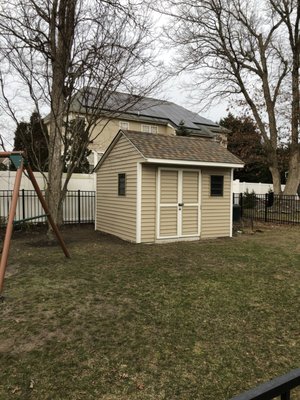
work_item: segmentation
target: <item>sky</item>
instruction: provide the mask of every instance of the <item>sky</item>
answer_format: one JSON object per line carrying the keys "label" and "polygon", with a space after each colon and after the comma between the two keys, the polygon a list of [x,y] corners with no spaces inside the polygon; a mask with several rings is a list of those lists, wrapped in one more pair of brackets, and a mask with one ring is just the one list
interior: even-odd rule
{"label": "sky", "polygon": [[[200,115],[217,123],[228,114],[226,102],[222,101],[217,105],[213,105],[206,110],[203,110],[200,105],[195,103],[195,98],[198,94],[194,92],[192,97],[190,92],[187,88],[187,83],[191,85],[191,77],[187,74],[182,74],[169,80],[164,85],[157,97],[166,100],[171,101],[188,109]],[[157,11],[153,10],[152,17],[153,15],[153,21],[158,32],[159,38],[157,44],[159,51],[158,60],[162,61],[168,70],[173,60],[176,56],[176,50],[171,48],[169,42],[165,42],[163,31],[165,26],[170,22],[170,17]]]}
{"label": "sky", "polygon": [[[160,90],[153,94],[153,97],[170,101],[182,106],[200,115],[217,123],[219,122],[221,118],[227,115],[226,109],[227,105],[223,102],[206,110],[201,109],[200,105],[195,103],[195,93],[193,93],[193,99],[185,84],[186,82],[190,83],[191,79],[189,76],[178,76],[169,80],[162,86]],[[20,120],[28,121],[31,114],[34,110],[33,104],[21,96],[20,94],[25,92],[18,89],[19,86],[17,80],[13,80],[10,84],[9,87],[15,99],[19,99],[18,103],[14,107],[17,112],[18,118]],[[0,124],[1,132],[6,141],[7,148],[12,148],[14,132],[16,127],[14,122],[1,111],[0,116]],[[173,57],[176,53],[172,50],[160,42],[159,46],[161,49],[161,59],[167,67],[169,65]],[[155,24],[161,33],[162,26],[167,22],[167,17],[158,13],[154,13]],[[14,91],[14,85],[16,88]]]}
{"label": "sky", "polygon": [[[161,89],[152,96],[155,97],[176,103],[214,122],[218,123],[222,117],[226,116],[228,112],[226,110],[227,105],[223,102],[216,106],[212,106],[207,110],[202,110],[199,104],[195,104],[195,100],[192,100],[190,92],[186,89],[184,84],[186,81],[186,77],[180,77],[173,78],[166,82]],[[0,117],[0,127],[8,150],[12,148],[13,144],[13,139],[15,128],[15,123],[8,117],[2,114]],[[20,101],[17,107],[19,119],[22,120],[28,121],[33,110],[33,105],[28,102],[24,98],[20,98]]]}
{"label": "sky", "polygon": [[201,116],[211,120],[217,123],[224,117],[228,114],[227,107],[227,102],[222,101],[217,105],[213,105],[206,110],[202,110],[200,105],[195,103],[194,96],[195,98],[195,92],[193,95],[193,100],[190,92],[186,89],[184,89],[184,83],[186,78],[180,77],[169,81],[171,82],[166,83],[161,94],[165,97],[166,100],[171,101],[201,115]]}

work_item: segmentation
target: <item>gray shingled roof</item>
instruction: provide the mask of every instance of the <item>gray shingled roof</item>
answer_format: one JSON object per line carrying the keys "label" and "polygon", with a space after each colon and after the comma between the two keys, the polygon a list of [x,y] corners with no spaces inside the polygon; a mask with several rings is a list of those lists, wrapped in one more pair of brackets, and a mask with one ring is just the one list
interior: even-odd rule
{"label": "gray shingled roof", "polygon": [[[206,136],[214,136],[215,133],[227,131],[226,130],[210,120],[202,117],[197,114],[186,109],[172,102],[146,97],[141,97],[119,92],[112,92],[103,108],[103,112],[116,112],[120,113],[124,116],[131,117],[142,120],[144,119],[148,120],[154,119],[158,122],[172,124],[175,128],[179,126],[180,122],[184,121],[186,128],[197,132]],[[78,112],[91,106],[95,103],[95,97],[100,90],[93,88],[89,88],[88,92],[83,92],[79,91],[75,97],[70,111]]]}
{"label": "gray shingled roof", "polygon": [[184,161],[207,162],[218,163],[239,164],[243,165],[243,162],[237,157],[231,153],[217,142],[211,139],[207,139],[194,137],[172,136],[157,134],[153,134],[131,131],[121,131],[142,155],[146,159],[152,159],[173,160]]}

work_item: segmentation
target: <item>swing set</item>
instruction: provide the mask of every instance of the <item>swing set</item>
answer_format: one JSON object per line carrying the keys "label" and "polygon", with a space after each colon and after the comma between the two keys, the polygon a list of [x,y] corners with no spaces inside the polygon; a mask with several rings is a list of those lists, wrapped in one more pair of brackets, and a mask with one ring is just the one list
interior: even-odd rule
{"label": "swing set", "polygon": [[[11,204],[8,217],[0,264],[0,299],[3,289],[4,279],[8,258],[11,240],[14,224],[34,220],[46,216],[51,227],[66,257],[71,258],[62,237],[49,211],[48,207],[36,180],[23,151],[14,151],[12,152],[0,152],[0,157],[8,157],[17,170],[14,185]],[[27,172],[33,186],[40,202],[44,210],[45,214],[16,221],[14,221],[19,194],[20,185],[23,172]]]}

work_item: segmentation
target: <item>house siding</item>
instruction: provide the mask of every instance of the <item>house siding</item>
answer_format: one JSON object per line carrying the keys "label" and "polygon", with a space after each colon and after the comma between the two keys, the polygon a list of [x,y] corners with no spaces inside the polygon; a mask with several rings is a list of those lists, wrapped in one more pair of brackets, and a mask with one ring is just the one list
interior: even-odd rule
{"label": "house siding", "polygon": [[[213,168],[215,169],[202,169],[202,188],[201,222],[201,238],[212,238],[230,236],[231,224],[230,220],[231,216],[230,210],[231,204],[231,170],[229,169]],[[224,175],[224,191],[222,197],[215,197],[210,195],[210,175]]]}
{"label": "house siding", "polygon": [[176,130],[168,126],[155,124],[157,123],[131,121],[124,119],[111,119],[113,120],[102,119],[95,127],[92,133],[91,138],[94,142],[88,147],[92,150],[95,150],[99,152],[104,152],[108,147],[119,131],[121,129],[119,124],[121,121],[125,121],[129,123],[129,129],[135,131],[142,131],[142,125],[153,125],[157,126],[158,130],[157,134],[174,135]]}
{"label": "house siding", "polygon": [[[115,235],[125,240],[132,241],[136,241],[136,206],[137,184],[137,162],[142,161],[142,159],[137,152],[125,137],[121,137],[102,164],[97,174],[97,191],[96,214],[96,226],[98,230]],[[126,196],[118,196],[118,173],[126,173]]]}

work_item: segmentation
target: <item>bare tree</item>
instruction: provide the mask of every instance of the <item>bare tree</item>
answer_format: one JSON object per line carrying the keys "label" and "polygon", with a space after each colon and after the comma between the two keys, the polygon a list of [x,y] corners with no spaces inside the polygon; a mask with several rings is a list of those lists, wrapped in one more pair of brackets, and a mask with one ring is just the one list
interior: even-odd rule
{"label": "bare tree", "polygon": [[285,194],[295,194],[299,183],[300,175],[299,122],[299,30],[300,4],[299,0],[200,0],[196,1],[186,0],[181,1],[171,0],[172,23],[168,30],[168,36],[180,50],[180,55],[177,59],[177,72],[186,71],[194,74],[193,89],[197,92],[200,99],[208,104],[221,98],[231,99],[251,112],[257,124],[268,158],[269,168],[272,174],[275,193],[281,193],[277,151],[282,135],[287,132],[288,143],[291,147],[291,154],[288,179]]}
{"label": "bare tree", "polygon": [[[0,39],[2,98],[4,105],[18,124],[18,119],[9,98],[10,90],[5,83],[6,76],[16,76],[27,91],[36,110],[41,115],[43,111],[49,109],[49,170],[47,179],[48,187],[47,195],[49,208],[56,222],[60,222],[62,204],[70,177],[86,151],[96,126],[103,116],[103,112],[116,90],[122,90],[139,96],[128,96],[123,104],[115,105],[113,114],[105,115],[106,119],[131,106],[157,86],[161,78],[159,71],[155,76],[148,71],[152,67],[151,34],[150,18],[147,8],[135,0],[116,1],[104,0],[12,0],[0,6]],[[74,123],[69,130],[70,120],[79,116],[84,118],[86,134],[79,137],[74,130]],[[66,183],[62,187],[62,171],[67,157],[68,162]],[[80,128],[82,133],[82,124],[77,124]]]}

